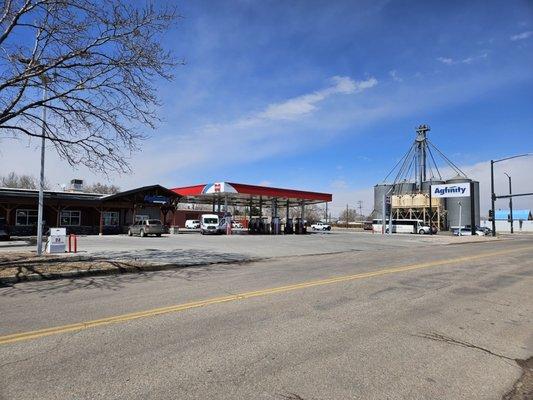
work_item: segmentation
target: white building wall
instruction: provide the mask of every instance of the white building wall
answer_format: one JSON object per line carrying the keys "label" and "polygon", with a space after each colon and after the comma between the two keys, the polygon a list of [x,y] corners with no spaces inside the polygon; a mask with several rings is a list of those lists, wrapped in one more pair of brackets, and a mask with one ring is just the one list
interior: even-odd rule
{"label": "white building wall", "polygon": [[[514,232],[533,232],[533,221],[527,220],[514,220],[513,225]],[[510,232],[510,226],[511,226],[510,222],[498,220],[496,223],[496,232]],[[492,221],[482,221],[480,226],[492,228]]]}

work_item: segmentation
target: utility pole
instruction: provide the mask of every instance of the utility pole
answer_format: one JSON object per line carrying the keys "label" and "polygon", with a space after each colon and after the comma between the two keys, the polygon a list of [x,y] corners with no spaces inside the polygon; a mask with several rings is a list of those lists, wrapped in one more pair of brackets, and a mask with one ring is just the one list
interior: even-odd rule
{"label": "utility pole", "polygon": [[514,229],[513,224],[514,226],[513,218],[513,214],[512,195],[512,181],[511,176],[504,172],[504,174],[508,177],[509,185],[509,199],[510,217],[509,215],[510,223],[510,233],[512,234],[514,233]]}
{"label": "utility pole", "polygon": [[45,103],[47,99],[47,84],[45,76],[40,76],[43,84],[43,100],[42,111],[41,148],[40,177],[38,201],[38,213],[37,236],[37,255],[42,256],[43,229],[44,209],[44,178],[45,156],[45,146],[46,124],[46,108]]}
{"label": "utility pole", "polygon": [[358,200],[357,202],[359,210],[359,213],[361,221],[363,220],[362,209],[362,202],[363,204],[362,200]]}
{"label": "utility pole", "polygon": [[348,228],[348,216],[349,210],[348,206],[349,207],[347,203],[346,208],[346,228]]}

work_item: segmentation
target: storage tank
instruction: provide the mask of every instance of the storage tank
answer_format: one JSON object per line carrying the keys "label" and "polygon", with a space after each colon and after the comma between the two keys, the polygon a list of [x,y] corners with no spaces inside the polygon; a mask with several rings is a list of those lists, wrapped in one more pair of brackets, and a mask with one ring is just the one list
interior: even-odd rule
{"label": "storage tank", "polygon": [[418,193],[414,195],[413,196],[412,206],[418,208],[429,207],[429,196],[423,193]]}
{"label": "storage tank", "polygon": [[415,188],[415,184],[411,182],[404,181],[404,182],[397,183],[395,186],[394,193],[398,195],[411,194],[414,192]]}
{"label": "storage tank", "polygon": [[446,182],[443,180],[435,180],[431,179],[433,180],[428,180],[423,182],[422,185],[422,193],[429,194],[430,185],[434,185],[443,184]]}
{"label": "storage tank", "polygon": [[[471,180],[467,178],[458,175],[455,177],[446,181],[446,184],[468,183],[473,182],[474,190],[470,197],[458,197],[446,198],[446,205],[448,224],[448,228],[459,226],[459,211],[461,208],[461,225],[463,226],[471,224],[471,201],[474,202],[475,213],[474,217],[476,225],[480,225],[479,182]],[[461,207],[459,206],[459,202],[461,203]]]}
{"label": "storage tank", "polygon": [[393,185],[389,184],[379,184],[374,186],[374,218],[382,218],[383,196],[388,194],[388,195],[392,195],[392,191],[389,193]]}

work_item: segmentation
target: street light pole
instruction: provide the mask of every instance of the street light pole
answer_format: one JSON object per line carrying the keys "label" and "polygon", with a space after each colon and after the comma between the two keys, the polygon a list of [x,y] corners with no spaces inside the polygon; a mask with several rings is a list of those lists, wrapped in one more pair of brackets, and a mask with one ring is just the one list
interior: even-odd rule
{"label": "street light pole", "polygon": [[492,236],[496,236],[495,212],[495,201],[497,197],[494,191],[494,164],[500,162],[509,160],[533,155],[533,153],[527,153],[508,157],[497,160],[491,160],[491,197],[492,219]]}
{"label": "street light pole", "polygon": [[492,236],[496,236],[496,232],[495,213],[495,198],[496,196],[494,190],[494,160],[491,160],[491,200],[492,220]]}
{"label": "street light pole", "polygon": [[37,255],[42,256],[43,223],[43,219],[44,183],[45,148],[46,119],[46,107],[44,104],[47,98],[47,86],[44,77],[42,80],[44,85],[43,94],[42,119],[41,140],[41,154],[40,177],[39,191],[38,204],[38,213],[37,236]]}
{"label": "street light pole", "polygon": [[462,227],[462,205],[461,201],[458,201],[459,209],[459,223],[458,236],[463,236],[461,235]]}
{"label": "street light pole", "polygon": [[514,226],[513,218],[513,214],[512,195],[512,181],[511,176],[504,172],[504,174],[508,177],[509,183],[509,193],[510,197],[509,198],[510,218],[510,231],[512,235],[514,233],[514,229],[513,224]]}

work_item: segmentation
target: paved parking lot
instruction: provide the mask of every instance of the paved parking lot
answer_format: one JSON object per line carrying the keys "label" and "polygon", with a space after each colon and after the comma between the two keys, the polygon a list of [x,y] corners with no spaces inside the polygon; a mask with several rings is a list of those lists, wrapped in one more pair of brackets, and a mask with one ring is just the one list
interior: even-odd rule
{"label": "paved parking lot", "polygon": [[[267,235],[226,235],[203,236],[195,232],[164,235],[160,237],[129,237],[125,235],[103,236],[81,236],[78,240],[79,254],[119,260],[124,259],[133,259],[143,261],[181,261],[188,262],[196,260],[200,262],[226,261],[233,261],[293,256],[302,256],[371,250],[378,251],[394,248],[400,248],[416,246],[430,246],[490,239],[486,237],[465,237],[459,238],[446,235],[438,235],[434,236],[401,234],[389,236],[364,232],[342,231],[313,233],[304,235],[271,236]],[[3,242],[0,246],[0,251],[35,251],[35,246],[12,245]]]}

